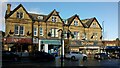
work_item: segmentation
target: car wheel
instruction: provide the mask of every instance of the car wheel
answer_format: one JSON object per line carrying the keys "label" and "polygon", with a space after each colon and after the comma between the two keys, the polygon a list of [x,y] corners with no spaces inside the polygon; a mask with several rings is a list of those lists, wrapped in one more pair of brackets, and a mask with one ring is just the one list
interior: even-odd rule
{"label": "car wheel", "polygon": [[72,56],[71,59],[74,60],[75,60],[75,56]]}
{"label": "car wheel", "polygon": [[87,57],[85,56],[84,55],[83,60],[87,60]]}

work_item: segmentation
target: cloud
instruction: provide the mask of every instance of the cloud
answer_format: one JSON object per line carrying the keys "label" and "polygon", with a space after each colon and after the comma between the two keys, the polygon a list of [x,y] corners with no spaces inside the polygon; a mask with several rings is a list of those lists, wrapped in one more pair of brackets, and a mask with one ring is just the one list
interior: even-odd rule
{"label": "cloud", "polygon": [[44,13],[42,10],[41,12],[39,8],[30,8],[28,11],[28,13],[40,14],[45,14],[46,15],[46,13]]}

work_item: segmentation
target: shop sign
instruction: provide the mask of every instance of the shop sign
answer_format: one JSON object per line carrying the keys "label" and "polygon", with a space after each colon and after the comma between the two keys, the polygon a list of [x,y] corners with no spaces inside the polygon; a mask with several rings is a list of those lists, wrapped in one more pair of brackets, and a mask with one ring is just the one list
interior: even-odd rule
{"label": "shop sign", "polygon": [[83,46],[84,45],[93,45],[95,43],[93,42],[81,42]]}

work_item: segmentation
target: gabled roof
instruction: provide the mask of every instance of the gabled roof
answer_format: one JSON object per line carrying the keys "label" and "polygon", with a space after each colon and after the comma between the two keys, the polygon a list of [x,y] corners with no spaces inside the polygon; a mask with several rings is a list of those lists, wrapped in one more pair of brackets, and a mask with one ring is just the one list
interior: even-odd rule
{"label": "gabled roof", "polygon": [[82,22],[85,21],[84,23],[83,23],[85,28],[89,28],[95,19],[102,30],[102,27],[101,26],[95,17],[93,17],[93,18],[81,20]]}
{"label": "gabled roof", "polygon": [[[6,19],[11,16],[15,11],[18,10],[21,6],[25,12],[28,14],[28,16],[32,19],[28,12],[26,11],[26,9],[24,8],[22,4],[19,4],[13,11],[10,11],[10,13],[7,15],[7,13],[6,14],[5,17]],[[6,12],[7,12],[7,11]]]}
{"label": "gabled roof", "polygon": [[66,20],[68,20],[68,26],[70,26],[73,20],[77,17],[79,21],[80,21],[83,26],[84,26],[82,22],[77,14],[74,15]]}
{"label": "gabled roof", "polygon": [[63,21],[59,14],[59,11],[58,13],[55,9],[49,14],[48,15],[46,18],[45,22],[52,16],[54,12],[56,12],[58,17],[59,17],[63,24]]}

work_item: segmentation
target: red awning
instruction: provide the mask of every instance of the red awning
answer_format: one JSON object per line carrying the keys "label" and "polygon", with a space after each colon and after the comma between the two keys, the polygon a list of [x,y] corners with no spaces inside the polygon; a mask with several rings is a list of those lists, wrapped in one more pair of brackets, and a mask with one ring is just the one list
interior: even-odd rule
{"label": "red awning", "polygon": [[6,43],[14,43],[27,44],[32,44],[32,38],[3,38],[3,42]]}

